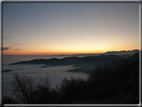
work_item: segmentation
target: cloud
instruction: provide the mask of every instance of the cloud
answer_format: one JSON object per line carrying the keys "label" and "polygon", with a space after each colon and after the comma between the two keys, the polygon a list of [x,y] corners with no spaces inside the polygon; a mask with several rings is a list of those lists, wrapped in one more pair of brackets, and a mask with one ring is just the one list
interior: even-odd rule
{"label": "cloud", "polygon": [[3,52],[4,51],[9,49],[11,47],[2,47]]}
{"label": "cloud", "polygon": [[22,50],[18,48],[14,49],[16,51]]}

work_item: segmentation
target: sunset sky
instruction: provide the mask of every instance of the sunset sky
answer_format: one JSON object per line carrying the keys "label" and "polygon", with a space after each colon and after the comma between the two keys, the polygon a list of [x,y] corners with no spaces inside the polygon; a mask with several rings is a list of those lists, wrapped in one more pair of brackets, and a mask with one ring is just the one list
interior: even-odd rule
{"label": "sunset sky", "polygon": [[107,51],[115,51],[128,50],[139,49],[139,3],[3,3],[3,54],[6,55],[46,55],[69,54],[78,54],[99,53],[103,53]]}

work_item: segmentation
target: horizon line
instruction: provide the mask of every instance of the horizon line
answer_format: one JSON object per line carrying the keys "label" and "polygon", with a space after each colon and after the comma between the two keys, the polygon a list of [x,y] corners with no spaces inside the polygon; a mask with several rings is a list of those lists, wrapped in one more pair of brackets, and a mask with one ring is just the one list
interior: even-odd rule
{"label": "horizon line", "polygon": [[73,54],[69,53],[65,53],[61,54],[63,53],[59,54],[37,54],[39,53],[35,54],[29,54],[31,53],[27,54],[1,54],[4,55],[47,55],[52,56],[56,56],[60,55],[58,56],[63,55],[61,56],[68,55],[88,55],[99,54],[103,54],[109,52],[127,52],[136,51],[134,50],[140,51],[142,49],[134,49],[132,50],[127,50],[113,51],[109,51],[101,52],[87,53],[82,53],[84,52],[80,53],[71,53]]}

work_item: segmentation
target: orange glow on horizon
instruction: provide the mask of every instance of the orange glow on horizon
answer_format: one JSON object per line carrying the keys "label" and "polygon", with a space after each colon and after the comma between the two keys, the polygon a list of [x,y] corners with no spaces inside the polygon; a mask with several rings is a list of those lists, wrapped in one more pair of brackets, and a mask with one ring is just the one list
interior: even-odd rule
{"label": "orange glow on horizon", "polygon": [[80,54],[97,54],[106,53],[104,52],[16,52],[18,53],[12,52],[5,52],[7,53],[3,52],[3,55],[67,55]]}
{"label": "orange glow on horizon", "polygon": [[63,51],[59,50],[47,51],[49,52],[41,50],[37,51],[33,50],[29,50],[21,51],[22,50],[18,51],[15,51],[11,49],[12,50],[6,50],[1,53],[4,55],[66,55],[81,54],[100,54],[105,53],[109,51],[123,51],[123,50],[127,51],[130,50],[128,51],[133,50],[138,48],[128,49],[129,48],[125,49],[117,49],[119,48],[115,49],[117,48],[114,48],[110,49],[95,49],[95,51],[91,50],[92,49],[88,50],[84,51],[86,50],[77,50],[79,51],[75,50],[67,50],[64,51],[62,50]]}

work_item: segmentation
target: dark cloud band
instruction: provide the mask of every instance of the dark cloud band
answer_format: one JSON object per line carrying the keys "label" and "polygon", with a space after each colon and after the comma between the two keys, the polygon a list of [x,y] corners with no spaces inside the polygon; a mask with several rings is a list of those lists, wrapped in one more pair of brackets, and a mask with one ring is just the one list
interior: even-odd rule
{"label": "dark cloud band", "polygon": [[3,47],[2,50],[5,51],[3,50],[7,50],[11,47]]}

